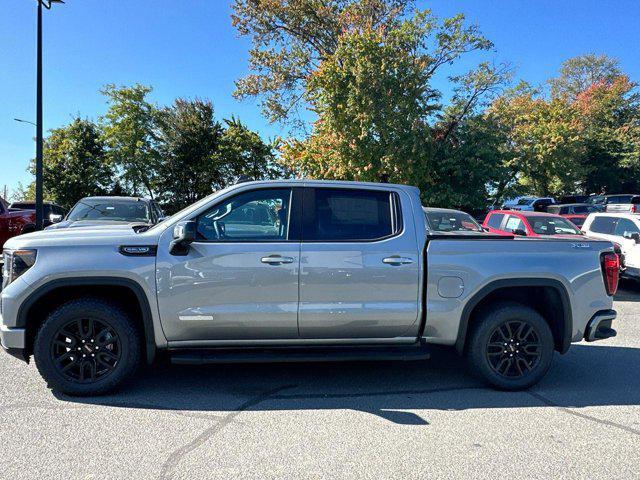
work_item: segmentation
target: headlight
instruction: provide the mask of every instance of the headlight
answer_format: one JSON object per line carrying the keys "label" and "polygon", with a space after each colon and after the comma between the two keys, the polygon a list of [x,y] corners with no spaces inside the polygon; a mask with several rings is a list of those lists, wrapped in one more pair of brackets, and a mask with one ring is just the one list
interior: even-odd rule
{"label": "headlight", "polygon": [[3,278],[2,285],[3,289],[34,265],[36,260],[37,251],[29,249],[11,250],[4,249],[3,252],[4,265],[2,274]]}

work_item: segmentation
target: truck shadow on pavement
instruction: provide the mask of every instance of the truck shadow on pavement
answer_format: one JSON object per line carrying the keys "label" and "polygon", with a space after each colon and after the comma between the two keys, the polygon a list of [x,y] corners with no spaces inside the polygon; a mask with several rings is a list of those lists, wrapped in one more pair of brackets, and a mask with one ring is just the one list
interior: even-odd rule
{"label": "truck shadow on pavement", "polygon": [[[464,360],[449,349],[434,349],[432,360],[419,362],[387,362],[221,365],[190,367],[161,364],[146,369],[117,393],[109,396],[84,398],[56,395],[60,400],[85,404],[140,409],[150,409],[192,412],[220,412],[348,409],[371,413],[397,424],[424,425],[430,423],[421,416],[420,410],[453,410],[536,407],[556,408],[603,424],[608,422],[570,409],[582,407],[640,405],[640,348],[577,344],[565,355],[556,354],[550,371],[540,384],[525,392],[501,392],[488,388],[467,374]],[[618,427],[640,435],[640,429],[613,424]]]}
{"label": "truck shadow on pavement", "polygon": [[640,282],[635,280],[625,279],[621,279],[618,290],[615,296],[615,301],[630,302],[640,302]]}

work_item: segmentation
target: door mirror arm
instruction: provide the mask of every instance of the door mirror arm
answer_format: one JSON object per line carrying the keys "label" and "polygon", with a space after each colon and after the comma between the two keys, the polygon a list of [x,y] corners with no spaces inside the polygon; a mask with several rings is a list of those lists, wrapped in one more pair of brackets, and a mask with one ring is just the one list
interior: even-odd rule
{"label": "door mirror arm", "polygon": [[188,254],[190,248],[190,244],[196,240],[196,222],[192,220],[181,222],[175,225],[173,231],[173,239],[170,244],[169,252],[171,255],[184,256]]}

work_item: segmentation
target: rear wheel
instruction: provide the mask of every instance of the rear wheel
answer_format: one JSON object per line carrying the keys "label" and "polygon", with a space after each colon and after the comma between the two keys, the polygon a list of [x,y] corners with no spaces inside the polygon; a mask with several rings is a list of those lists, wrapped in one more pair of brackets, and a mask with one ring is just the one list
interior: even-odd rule
{"label": "rear wheel", "polygon": [[37,367],[41,375],[52,389],[71,395],[95,395],[102,394],[114,389],[134,373],[140,362],[141,354],[141,344],[140,335],[129,315],[117,306],[98,298],[85,298],[71,301],[63,305],[50,314],[36,335],[34,346],[34,355]]}
{"label": "rear wheel", "polygon": [[516,390],[528,388],[542,379],[550,367],[554,350],[553,336],[548,324],[538,312],[526,306],[513,302],[505,302],[488,308],[477,318],[469,340],[468,359],[473,372],[494,387],[506,390]]}

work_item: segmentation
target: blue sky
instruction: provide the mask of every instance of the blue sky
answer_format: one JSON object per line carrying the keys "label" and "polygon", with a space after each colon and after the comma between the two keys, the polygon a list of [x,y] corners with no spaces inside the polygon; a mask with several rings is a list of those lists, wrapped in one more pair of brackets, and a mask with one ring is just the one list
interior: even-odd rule
{"label": "blue sky", "polygon": [[[96,119],[105,112],[105,103],[98,90],[106,83],[124,84],[141,83],[153,86],[152,101],[166,105],[177,97],[205,97],[213,100],[219,119],[234,114],[266,138],[286,132],[266,123],[255,101],[239,102],[232,98],[235,80],[247,72],[248,40],[237,36],[230,23],[230,0],[67,0],[66,4],[45,12],[44,35],[44,130],[67,123],[74,114]],[[517,77],[539,84],[556,73],[561,62],[569,57],[589,52],[602,53],[618,58],[624,70],[636,81],[640,81],[640,0],[436,0],[417,2],[421,8],[430,8],[440,17],[462,12],[495,43],[495,51],[482,57],[499,62],[510,61],[517,67]],[[34,156],[34,129],[31,125],[14,122],[13,117],[35,120],[35,0],[3,0],[0,16],[0,194],[5,183],[11,192],[19,181],[28,182],[31,176],[25,171],[29,160]],[[480,59],[473,55],[457,65],[455,74],[471,67]],[[438,78],[440,88],[447,90],[446,77]]]}

